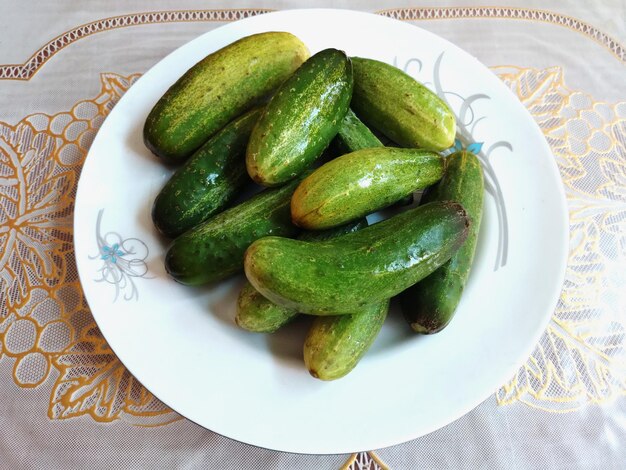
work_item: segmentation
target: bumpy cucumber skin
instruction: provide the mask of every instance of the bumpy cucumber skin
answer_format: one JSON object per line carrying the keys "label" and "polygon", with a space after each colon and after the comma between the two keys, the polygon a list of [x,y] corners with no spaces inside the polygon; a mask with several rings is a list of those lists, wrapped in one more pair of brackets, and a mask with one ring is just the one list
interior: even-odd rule
{"label": "bumpy cucumber skin", "polygon": [[471,221],[468,237],[461,247],[448,262],[417,284],[409,288],[400,296],[403,313],[415,332],[426,334],[431,334],[440,331],[447,326],[453,317],[459,302],[470,271],[474,256],[483,210],[484,184],[481,164],[475,155],[465,150],[448,156],[446,160],[446,172],[440,183],[425,195],[425,201],[448,200],[452,199],[462,203]]}
{"label": "bumpy cucumber skin", "polygon": [[289,210],[290,198],[298,182],[294,181],[290,184],[276,189],[264,191],[250,199],[211,218],[175,239],[166,254],[165,265],[167,272],[177,281],[183,284],[194,285],[209,284],[223,279],[241,270],[244,252],[252,242],[259,238],[271,235],[294,236],[299,232],[298,228],[291,223]]}
{"label": "bumpy cucumber skin", "polygon": [[359,218],[395,203],[418,189],[423,189],[437,182],[443,176],[443,158],[436,153],[423,150],[380,147],[363,149],[339,157],[323,165],[302,181],[294,193],[291,203],[292,220],[297,225],[307,229],[326,229]]}
{"label": "bumpy cucumber skin", "polygon": [[334,142],[336,146],[342,154],[348,153],[367,148],[382,147],[383,145],[381,142],[363,122],[356,116],[352,110],[348,109],[335,137]]}
{"label": "bumpy cucumber skin", "polygon": [[165,236],[173,238],[192,228],[224,208],[237,194],[244,184],[250,180],[246,172],[244,155],[250,133],[260,113],[259,108],[249,112],[227,125],[196,151],[190,159],[174,173],[155,199],[152,210],[152,219],[157,229]]}
{"label": "bumpy cucumber skin", "polygon": [[[240,327],[253,332],[271,333],[290,321],[298,314],[298,310],[275,304],[264,297],[247,281],[239,293],[237,304],[237,312],[235,320]],[[331,230],[312,232],[302,232],[298,238],[302,240],[317,241],[323,241],[360,230],[368,226],[366,218]]]}
{"label": "bumpy cucumber skin", "polygon": [[326,381],[338,379],[352,371],[374,341],[380,330],[388,313],[389,299],[366,307],[359,312],[352,315],[320,316],[315,319],[307,335],[303,349],[305,365],[313,377]]}
{"label": "bumpy cucumber skin", "polygon": [[334,137],[347,111],[352,93],[352,67],[349,59],[343,52],[333,49],[326,49],[314,55],[301,66],[279,89],[269,102],[253,131],[248,146],[246,159],[247,171],[254,181],[265,186],[274,186],[282,184],[301,174],[318,158]]}
{"label": "bumpy cucumber skin", "polygon": [[264,297],[247,281],[239,293],[237,304],[237,313],[235,319],[236,324],[242,328],[252,332],[256,332],[271,333],[275,331],[298,315],[298,311],[293,309],[275,304]]}
{"label": "bumpy cucumber skin", "polygon": [[380,131],[393,141],[405,147],[422,148],[435,151],[440,151],[451,147],[454,141],[456,130],[456,118],[443,100],[430,90],[396,67],[375,60],[353,57],[354,87],[351,106],[355,113],[369,126]]}
{"label": "bumpy cucumber skin", "polygon": [[244,259],[244,267],[247,278],[264,296],[276,303],[307,313],[320,315],[349,314],[357,312],[366,305],[390,298],[427,276],[450,259],[466,238],[469,228],[469,220],[460,204],[452,202],[435,202],[409,210],[357,232],[327,242],[306,242],[273,236],[257,240],[247,250]]}
{"label": "bumpy cucumber skin", "polygon": [[143,131],[145,145],[155,154],[172,163],[181,163],[217,131],[233,119],[252,107],[281,84],[288,77],[309,57],[309,51],[301,41],[290,33],[282,32],[266,32],[245,37],[211,54],[197,63],[172,85],[149,113]]}

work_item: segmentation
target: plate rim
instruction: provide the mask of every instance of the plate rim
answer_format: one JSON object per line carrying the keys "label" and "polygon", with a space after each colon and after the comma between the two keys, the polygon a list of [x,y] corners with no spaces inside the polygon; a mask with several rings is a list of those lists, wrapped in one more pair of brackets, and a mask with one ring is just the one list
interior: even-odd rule
{"label": "plate rim", "polygon": [[[523,112],[534,133],[540,137],[539,141],[549,159],[548,165],[552,168],[551,179],[556,179],[555,184],[559,197],[557,202],[560,216],[559,225],[562,229],[559,257],[561,261],[555,286],[550,297],[551,308],[544,313],[526,344],[523,355],[520,354],[520,359],[500,374],[504,378],[498,382],[502,384],[518,370],[531,354],[551,319],[561,294],[568,264],[569,244],[569,216],[564,187],[556,159],[537,123],[527,109],[504,83],[498,79],[498,87],[513,97]],[[417,432],[393,438],[379,437],[374,440],[381,443],[373,447],[354,449],[339,445],[329,451],[317,450],[320,446],[310,446],[304,450],[262,445],[215,431],[178,411],[175,406],[160,398],[154,391],[144,385],[134,370],[128,368],[113,346],[106,337],[96,314],[83,288],[84,298],[103,337],[122,365],[154,396],[179,415],[203,428],[232,440],[263,449],[307,455],[332,455],[380,449],[404,443],[431,433],[456,421],[478,406],[490,397],[493,391],[478,400],[466,401],[464,406],[442,425],[434,424]],[[134,86],[142,82],[149,72],[165,60],[201,37],[211,34],[220,29],[244,22],[252,22],[261,17],[288,15],[304,15],[311,11],[321,14],[341,14],[376,18],[385,22],[407,25],[418,30],[423,34],[436,37],[448,47],[464,55],[477,66],[494,75],[490,69],[471,54],[447,39],[417,25],[374,13],[354,10],[327,8],[305,8],[272,11],[230,22],[194,37],[161,58],[140,76]],[[84,169],[90,160],[90,156],[102,129],[110,122],[109,117],[115,112],[114,108],[103,122],[85,158],[77,187],[73,217],[73,233],[81,232],[79,221],[79,200],[83,201],[86,197],[78,198],[85,190]],[[76,241],[80,237],[74,237],[74,255],[81,289],[87,279],[87,274],[80,261]],[[119,100],[124,100],[125,94]]]}

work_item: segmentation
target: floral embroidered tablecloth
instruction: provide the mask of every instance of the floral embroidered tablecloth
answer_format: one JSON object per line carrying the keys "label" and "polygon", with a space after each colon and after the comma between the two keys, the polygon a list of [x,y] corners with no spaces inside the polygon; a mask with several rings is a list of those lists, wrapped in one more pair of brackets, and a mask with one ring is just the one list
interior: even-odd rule
{"label": "floral embroidered tablecloth", "polygon": [[404,444],[354,455],[309,456],[281,453],[248,446],[207,431],[177,415],[151,395],[121,364],[98,330],[83,295],[77,275],[72,242],[72,217],[77,181],[92,140],[110,110],[136,79],[169,52],[200,34],[231,21],[272,10],[306,6],[294,1],[255,1],[253,7],[237,2],[91,2],[88,10],[76,2],[37,3],[9,1],[0,6],[0,385],[0,468],[353,468],[624,468],[626,460],[626,262],[626,5],[622,2],[556,3],[551,7],[478,6],[466,1],[447,8],[428,1],[418,6],[403,2],[323,1],[310,5],[364,10],[410,22],[449,39],[482,60],[518,96],[542,129],[560,170],[569,208],[570,226],[569,262],[560,301],[542,338],[524,366],[474,411],[436,432]]}

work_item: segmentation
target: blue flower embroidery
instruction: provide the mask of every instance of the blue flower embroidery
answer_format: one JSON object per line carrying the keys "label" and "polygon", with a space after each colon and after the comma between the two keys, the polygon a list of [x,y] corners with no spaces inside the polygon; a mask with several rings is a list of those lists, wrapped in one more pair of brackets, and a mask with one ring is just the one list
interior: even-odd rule
{"label": "blue flower embroidery", "polygon": [[467,150],[469,152],[476,154],[480,153],[481,150],[484,143],[482,142],[477,142],[471,143],[464,148],[464,147],[460,139],[455,139],[455,143],[451,150],[454,152],[455,151]]}
{"label": "blue flower embroidery", "polygon": [[102,265],[98,271],[100,277],[93,279],[97,282],[105,282],[115,286],[115,295],[113,302],[117,300],[120,293],[124,293],[124,300],[138,299],[138,290],[135,284],[135,278],[150,279],[146,262],[149,252],[148,246],[142,241],[136,238],[123,238],[119,233],[110,231],[102,235],[101,226],[104,209],[99,209],[96,224],[96,239],[98,247],[97,254],[88,257],[93,260],[99,260]]}
{"label": "blue flower embroidery", "polygon": [[124,256],[125,253],[119,249],[119,244],[115,243],[110,247],[105,245],[101,248],[102,252],[101,259],[107,261],[111,261],[112,263],[116,263],[118,258]]}

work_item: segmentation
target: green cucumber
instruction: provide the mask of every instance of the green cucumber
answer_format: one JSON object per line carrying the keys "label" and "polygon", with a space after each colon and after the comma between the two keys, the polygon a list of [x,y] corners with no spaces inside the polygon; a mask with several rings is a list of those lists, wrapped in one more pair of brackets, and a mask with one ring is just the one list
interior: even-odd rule
{"label": "green cucumber", "polygon": [[237,301],[237,311],[235,319],[236,324],[242,328],[252,332],[272,333],[290,321],[298,315],[298,311],[291,308],[278,305],[268,300],[261,294],[247,281],[240,291]]}
{"label": "green cucumber", "polygon": [[252,107],[283,83],[309,56],[309,50],[296,36],[286,32],[266,32],[245,37],[207,56],[192,67],[167,90],[148,115],[143,132],[145,145],[154,153],[169,162],[182,162],[206,141],[212,135],[233,119]]}
{"label": "green cucumber", "polygon": [[[237,304],[237,312],[235,320],[239,326],[250,331],[271,333],[290,321],[299,313],[296,309],[280,306],[267,299],[262,295],[247,281],[239,293]],[[362,219],[352,223],[326,231],[308,232],[302,232],[298,238],[302,240],[315,241],[323,241],[357,231],[367,226],[367,219]]]}
{"label": "green cucumber", "polygon": [[436,153],[424,150],[380,147],[359,150],[334,159],[320,167],[302,181],[294,193],[291,203],[292,220],[297,225],[307,229],[324,229],[339,225],[366,215],[393,204],[419,189],[423,189],[437,182],[443,174],[443,158]]}
{"label": "green cucumber", "polygon": [[298,233],[298,228],[291,223],[289,210],[290,198],[298,182],[294,181],[290,184],[277,189],[263,191],[250,199],[211,218],[175,239],[166,254],[165,265],[167,272],[177,281],[183,284],[194,285],[213,283],[223,279],[241,270],[244,252],[252,242],[259,238],[271,235],[292,236]]}
{"label": "green cucumber", "polygon": [[342,154],[348,153],[367,148],[380,147],[384,146],[381,142],[363,122],[356,116],[352,110],[348,109],[335,137],[334,142],[337,147]]}
{"label": "green cucumber", "polygon": [[318,158],[334,137],[348,109],[352,92],[352,67],[349,59],[343,52],[333,49],[326,49],[314,55],[301,66],[279,89],[269,102],[253,131],[247,148],[246,163],[249,175],[258,183],[267,186],[276,186],[291,180],[303,172]]}
{"label": "green cucumber", "polygon": [[364,306],[390,298],[427,276],[447,261],[464,241],[469,229],[469,221],[462,206],[453,202],[434,202],[404,212],[357,232],[324,242],[307,242],[272,236],[260,239],[251,244],[245,254],[244,265],[246,276],[253,286],[267,298],[278,304],[296,309],[304,313],[323,315],[348,314],[360,311]]}
{"label": "green cucumber", "polygon": [[353,369],[375,340],[386,318],[389,306],[389,299],[360,309],[363,310],[352,315],[324,316],[318,316],[314,321],[307,335],[303,350],[305,364],[311,375],[322,380],[333,380],[343,377]]}
{"label": "green cucumber", "polygon": [[400,295],[403,313],[413,329],[418,333],[431,334],[442,330],[452,319],[459,302],[472,265],[482,216],[483,205],[484,185],[481,164],[475,155],[466,151],[461,151],[446,157],[446,172],[440,183],[423,197],[425,201],[448,200],[457,200],[463,205],[471,222],[468,237],[457,253],[445,264],[420,282]]}
{"label": "green cucumber", "polygon": [[445,102],[434,93],[407,74],[393,66],[376,60],[353,57],[354,88],[351,106],[355,113],[368,125],[384,134],[393,141],[405,147],[422,148],[435,151],[447,149],[453,145],[456,131],[456,118]]}
{"label": "green cucumber", "polygon": [[259,108],[249,112],[227,125],[196,151],[190,159],[174,173],[155,199],[152,210],[152,219],[158,230],[165,236],[173,238],[199,224],[221,210],[235,197],[246,182],[250,181],[246,171],[244,155],[250,133],[260,113]]}

